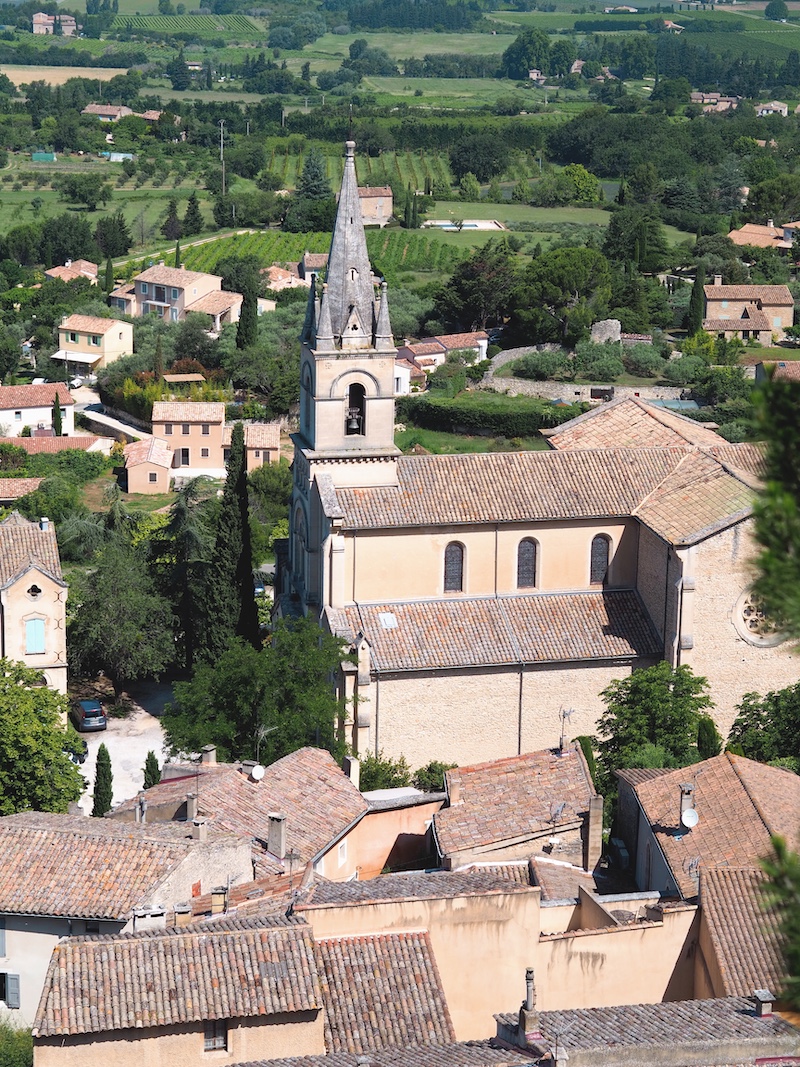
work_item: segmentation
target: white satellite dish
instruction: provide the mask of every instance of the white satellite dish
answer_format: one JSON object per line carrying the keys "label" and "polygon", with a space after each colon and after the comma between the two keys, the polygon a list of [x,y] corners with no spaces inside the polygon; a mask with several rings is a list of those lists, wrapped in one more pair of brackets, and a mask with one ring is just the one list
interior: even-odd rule
{"label": "white satellite dish", "polygon": [[262,780],[265,774],[265,768],[259,764],[255,764],[252,768],[250,773],[251,777],[254,781],[258,781]]}
{"label": "white satellite dish", "polygon": [[699,815],[695,808],[688,808],[681,812],[681,824],[688,829],[691,829],[697,826],[699,822]]}

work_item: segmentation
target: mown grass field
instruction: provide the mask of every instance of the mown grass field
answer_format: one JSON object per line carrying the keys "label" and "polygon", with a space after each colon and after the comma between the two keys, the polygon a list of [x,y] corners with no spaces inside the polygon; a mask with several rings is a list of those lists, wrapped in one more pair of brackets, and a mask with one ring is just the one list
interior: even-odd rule
{"label": "mown grass field", "polygon": [[118,68],[92,67],[73,67],[29,66],[2,64],[2,72],[17,86],[35,81],[44,81],[52,85],[62,85],[71,78],[80,77],[86,77],[95,79],[99,81],[106,81],[124,72]]}
{"label": "mown grass field", "polygon": [[395,33],[381,32],[355,32],[341,35],[328,33],[304,48],[302,53],[303,59],[312,61],[316,58],[337,60],[337,64],[349,54],[349,46],[357,38],[367,38],[371,47],[382,48],[395,60],[413,57],[420,58],[426,54],[458,53],[464,55],[484,55],[501,54],[516,37],[516,32],[512,30],[507,33],[480,32],[476,33],[440,33],[424,31]]}
{"label": "mown grass field", "polygon": [[[459,435],[423,429],[407,424],[406,430],[395,433],[395,444],[404,452],[410,452],[416,445],[433,454],[457,454],[490,452],[507,450],[510,446],[508,441],[489,437]],[[515,450],[546,450],[548,446],[545,440],[540,437],[515,439]]]}

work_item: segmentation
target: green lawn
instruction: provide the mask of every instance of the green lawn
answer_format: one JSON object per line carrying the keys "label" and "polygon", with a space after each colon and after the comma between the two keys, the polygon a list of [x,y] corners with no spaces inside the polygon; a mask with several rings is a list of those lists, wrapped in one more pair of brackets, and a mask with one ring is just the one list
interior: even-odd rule
{"label": "green lawn", "polygon": [[488,437],[460,435],[422,429],[406,423],[407,429],[395,434],[395,444],[405,453],[411,452],[414,446],[418,446],[433,454],[479,453],[499,451],[546,450],[548,446],[545,440],[539,437],[514,439],[515,447],[511,447],[509,440]]}

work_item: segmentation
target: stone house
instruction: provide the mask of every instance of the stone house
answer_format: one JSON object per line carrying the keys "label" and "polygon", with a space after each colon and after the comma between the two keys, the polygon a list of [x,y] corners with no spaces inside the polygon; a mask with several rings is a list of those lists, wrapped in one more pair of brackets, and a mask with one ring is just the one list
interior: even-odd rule
{"label": "stone house", "polygon": [[52,428],[53,401],[58,397],[60,403],[63,435],[70,436],[74,435],[73,399],[65,383],[52,383],[48,384],[8,386],[0,386],[0,426],[5,437],[17,438],[27,426],[33,431]]}
{"label": "stone house", "polygon": [[128,825],[80,816],[28,812],[0,818],[0,847],[3,857],[3,874],[0,883],[0,987],[3,1015],[16,1025],[32,1025],[45,980],[51,953],[61,938],[79,934],[102,934],[164,925],[166,910],[205,887],[228,880],[242,881],[252,877],[249,846],[239,838],[186,825],[149,826]]}
{"label": "stone house", "polygon": [[67,587],[63,579],[54,525],[45,517],[37,523],[29,521],[13,511],[0,525],[0,655],[39,672],[48,686],[61,693],[66,692],[67,672],[65,612]]}
{"label": "stone house", "polygon": [[86,115],[95,116],[102,122],[114,123],[119,122],[122,118],[130,116],[134,114],[132,109],[124,105],[114,105],[99,103],[89,103],[82,110],[81,114]]}
{"label": "stone house", "polygon": [[85,277],[93,285],[98,285],[98,265],[82,259],[68,260],[63,266],[56,266],[44,271],[45,278],[58,279],[68,283]]}
{"label": "stone house", "polygon": [[114,319],[72,314],[64,318],[59,327],[59,349],[52,355],[52,359],[64,362],[68,374],[84,374],[95,373],[121,357],[133,353],[133,328],[131,323]]}
{"label": "stone house", "polygon": [[705,307],[703,329],[710,333],[720,335],[726,338],[740,337],[744,340],[752,339],[768,345],[785,337],[785,329],[794,323],[794,300],[786,285],[723,285],[720,276],[716,276],[713,285],[704,285]]}
{"label": "stone house", "polygon": [[393,194],[391,186],[381,187],[359,187],[358,192],[362,216],[365,225],[376,225],[381,228],[387,225],[393,214]]}
{"label": "stone house", "polygon": [[65,37],[75,36],[78,31],[78,27],[74,16],[65,14],[54,15],[41,12],[37,12],[32,15],[32,31],[34,35],[54,35],[56,19],[60,23],[61,35]]}
{"label": "stone house", "polygon": [[[709,677],[718,727],[725,732],[745,691],[773,689],[796,681],[796,663],[748,597],[752,578],[751,512],[763,459],[753,445],[732,445],[688,418],[630,399],[611,402],[562,426],[549,437],[550,451],[462,455],[401,455],[394,444],[394,348],[385,283],[376,299],[355,182],[354,145],[348,142],[340,202],[321,299],[312,290],[302,337],[300,424],[296,435],[289,539],[279,551],[275,611],[311,613],[355,652],[358,665],[345,665],[337,685],[349,711],[344,732],[355,753],[380,750],[420,767],[432,758],[465,764],[557,746],[561,734],[560,710],[569,702],[573,736],[594,733],[603,706],[600,693],[611,681],[663,659]],[[758,290],[769,307],[776,287],[743,287]],[[397,567],[399,559],[415,561],[413,567]]]}
{"label": "stone house", "polygon": [[241,294],[222,291],[222,277],[209,274],[158,265],[149,268],[135,277],[132,283],[115,289],[109,296],[111,306],[117,307],[132,317],[150,314],[176,322],[184,320],[187,313],[207,314],[212,320],[214,332],[218,332],[224,324],[238,322],[243,298]]}

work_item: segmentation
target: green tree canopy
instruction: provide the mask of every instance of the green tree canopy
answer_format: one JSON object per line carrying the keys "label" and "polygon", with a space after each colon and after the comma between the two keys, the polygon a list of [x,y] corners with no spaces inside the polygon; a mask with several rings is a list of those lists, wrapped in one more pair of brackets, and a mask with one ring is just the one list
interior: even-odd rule
{"label": "green tree canopy", "polygon": [[765,7],[764,15],[766,19],[774,21],[785,21],[789,15],[789,11],[786,3],[782,0],[771,0]]}
{"label": "green tree canopy", "polygon": [[738,746],[746,757],[763,762],[769,762],[786,757],[800,759],[800,683],[780,690],[769,692],[763,697],[756,693],[746,693],[737,709],[738,714],[732,725],[728,739],[729,743]]}
{"label": "green tree canopy", "polygon": [[768,881],[763,889],[766,903],[773,906],[778,911],[781,934],[781,946],[788,976],[783,989],[777,991],[795,1011],[800,1010],[800,856],[789,848],[783,838],[776,836],[772,838],[773,855],[761,862]]}
{"label": "green tree canopy", "polygon": [[502,322],[509,312],[518,277],[515,257],[506,241],[493,239],[481,248],[474,251],[470,257],[458,266],[449,280],[436,295],[436,309],[440,317],[454,328],[462,330],[484,329],[489,319]]}
{"label": "green tree canopy", "polygon": [[66,697],[42,686],[39,673],[15,662],[0,658],[0,816],[27,810],[66,812],[70,803],[77,801],[83,792],[85,782],[69,755],[79,753],[80,742],[76,734],[65,727],[67,708]]}
{"label": "green tree canopy", "polygon": [[175,684],[175,701],[162,720],[171,752],[197,752],[206,744],[215,744],[222,759],[258,758],[266,764],[308,744],[324,748],[339,756],[342,749],[337,728],[342,709],[334,694],[330,679],[346,656],[340,640],[322,631],[311,618],[279,619],[269,644],[260,650],[237,638],[213,664],[199,664],[190,681]]}
{"label": "green tree canopy", "polygon": [[[550,47],[550,39],[546,33],[537,29],[530,29],[520,34],[504,52],[501,61],[501,68],[505,76],[514,79],[527,79],[529,69],[539,69],[545,74],[549,73]],[[559,61],[563,67],[564,61],[559,53]]]}
{"label": "green tree canopy", "polygon": [[512,342],[528,344],[538,341],[558,341],[566,345],[574,344],[586,333],[593,320],[606,316],[610,294],[610,271],[606,258],[597,250],[584,248],[556,249],[548,255],[535,258],[529,265],[514,297],[512,319],[509,330]]}

